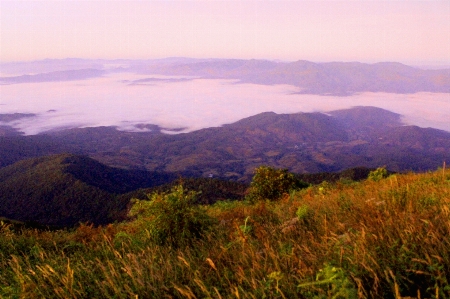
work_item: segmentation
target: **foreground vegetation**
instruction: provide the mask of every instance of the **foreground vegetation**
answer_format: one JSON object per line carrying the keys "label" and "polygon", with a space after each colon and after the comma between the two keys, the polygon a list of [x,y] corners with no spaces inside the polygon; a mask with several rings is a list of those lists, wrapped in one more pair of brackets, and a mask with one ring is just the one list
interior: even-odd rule
{"label": "foreground vegetation", "polygon": [[379,170],[362,182],[342,180],[336,183],[324,183],[285,194],[275,200],[256,198],[250,189],[251,200],[218,202],[213,205],[201,206],[194,204],[196,193],[185,191],[181,186],[174,188],[171,193],[151,195],[151,201],[136,200],[130,212],[131,221],[100,227],[82,225],[72,230],[47,231],[19,228],[3,223],[0,229],[0,297],[7,298],[404,298],[450,298],[450,172],[441,169],[433,173],[417,174],[391,175]]}

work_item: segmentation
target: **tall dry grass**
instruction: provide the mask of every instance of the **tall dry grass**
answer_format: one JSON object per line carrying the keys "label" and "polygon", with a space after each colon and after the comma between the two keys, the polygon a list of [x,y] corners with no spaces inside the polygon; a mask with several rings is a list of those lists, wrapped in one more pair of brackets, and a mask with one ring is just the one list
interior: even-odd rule
{"label": "tall dry grass", "polygon": [[17,230],[7,225],[2,226],[0,236],[0,294],[2,298],[353,298],[450,298],[450,172],[441,170],[432,173],[395,175],[377,182],[369,180],[359,183],[345,181],[334,184],[323,184],[287,195],[278,201],[238,202],[222,202],[205,208],[208,214],[217,220],[215,226],[202,239],[194,240],[190,246],[182,247],[159,246],[154,243],[142,222],[121,223],[98,228],[84,225],[72,231],[49,232],[34,230]]}

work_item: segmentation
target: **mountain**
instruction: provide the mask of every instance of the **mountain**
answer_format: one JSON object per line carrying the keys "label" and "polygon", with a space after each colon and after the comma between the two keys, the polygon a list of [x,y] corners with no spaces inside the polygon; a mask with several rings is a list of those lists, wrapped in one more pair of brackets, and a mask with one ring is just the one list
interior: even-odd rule
{"label": "mountain", "polygon": [[[329,115],[318,113],[282,114],[264,113],[218,128],[209,128],[186,134],[174,135],[157,135],[144,148],[149,152],[147,166],[167,171],[189,171],[197,175],[204,175],[211,173],[218,176],[238,179],[245,177],[249,179],[254,168],[262,164],[283,168],[287,168],[296,173],[334,172],[357,166],[376,167],[384,165],[395,171],[434,169],[450,158],[450,133],[432,129],[425,129],[413,126],[402,126],[399,115],[378,108],[358,107],[353,109],[338,111]],[[130,156],[144,154],[141,147],[131,147],[135,150],[129,152]]]}
{"label": "mountain", "polygon": [[8,76],[14,76],[26,74],[32,74],[47,73],[61,71],[66,71],[84,69],[99,69],[99,70],[103,68],[103,63],[98,60],[85,59],[73,58],[68,58],[64,59],[48,59],[32,61],[0,62],[0,70],[2,74],[6,74]]}
{"label": "mountain", "polygon": [[137,72],[147,74],[180,75],[214,79],[236,79],[243,83],[250,83],[267,85],[278,84],[289,84],[299,87],[299,93],[308,94],[327,94],[345,96],[360,92],[416,93],[417,92],[437,92],[450,93],[450,69],[432,70],[426,70],[413,67],[394,62],[386,62],[371,64],[355,62],[339,62],[317,63],[301,60],[294,62],[277,62],[262,60],[246,60],[230,59],[220,60],[213,60],[184,63],[179,61],[171,64],[155,64],[129,68]]}
{"label": "mountain", "polygon": [[131,171],[111,168],[87,157],[67,154],[28,159],[0,169],[0,217],[26,222],[31,222],[56,227],[76,225],[80,222],[89,222],[95,224],[101,224],[110,223],[121,218],[130,198],[117,195],[136,190],[140,188],[151,187],[172,181],[177,177],[168,174],[140,171]]}
{"label": "mountain", "polygon": [[369,107],[355,107],[351,109],[333,111],[327,114],[319,113],[277,114],[270,112],[259,114],[222,127],[210,128],[182,134],[162,134],[155,125],[154,131],[146,133],[124,132],[111,127],[73,129],[32,136],[8,136],[0,137],[0,166],[5,166],[26,158],[67,152],[86,155],[107,165],[122,168],[174,173],[184,176],[199,177],[211,177],[232,180],[249,181],[255,168],[263,164],[288,169],[293,172],[302,173],[336,172],[359,166],[373,168],[384,166],[393,171],[423,171],[437,168],[445,161],[450,161],[450,133],[435,129],[402,125],[400,115],[379,108]]}
{"label": "mountain", "polygon": [[101,76],[105,73],[104,71],[95,69],[82,69],[78,70],[73,70],[55,71],[46,73],[42,73],[31,75],[23,75],[7,77],[0,77],[0,85],[9,84],[29,83],[48,82],[70,81],[73,80],[82,80]]}
{"label": "mountain", "polygon": [[50,59],[38,61],[24,62],[0,63],[1,74],[8,74],[8,77],[0,77],[0,84],[78,80],[96,77],[113,72],[128,72],[140,74],[178,76],[191,76],[196,78],[213,79],[232,79],[244,83],[250,83],[267,85],[280,84],[289,84],[299,88],[298,93],[309,94],[345,96],[361,92],[377,92],[400,93],[433,92],[450,93],[450,69],[437,69],[429,70],[409,66],[395,62],[383,62],[371,64],[355,62],[334,62],[318,63],[302,60],[291,62],[278,62],[265,60],[221,59],[196,59],[180,57],[146,60],[128,60],[124,59],[110,60],[96,59],[92,60],[71,58],[63,59]]}

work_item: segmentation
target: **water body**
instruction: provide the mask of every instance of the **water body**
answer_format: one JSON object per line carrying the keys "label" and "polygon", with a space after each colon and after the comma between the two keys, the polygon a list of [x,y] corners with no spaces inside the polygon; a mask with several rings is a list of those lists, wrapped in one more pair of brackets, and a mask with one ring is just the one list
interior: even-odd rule
{"label": "water body", "polygon": [[375,93],[361,93],[346,97],[297,94],[299,88],[288,85],[271,85],[241,84],[236,80],[218,80],[150,75],[138,75],[130,73],[112,73],[100,77],[83,80],[56,82],[47,82],[0,85],[0,114],[23,113],[33,113],[37,116],[22,118],[0,124],[11,126],[29,135],[37,134],[47,131],[78,127],[117,126],[120,130],[139,131],[138,124],[155,124],[168,130],[182,128],[181,133],[231,123],[262,112],[272,111],[278,113],[325,112],[357,106],[374,106],[401,114],[405,124],[429,127],[450,131],[450,93],[423,93],[407,94]]}

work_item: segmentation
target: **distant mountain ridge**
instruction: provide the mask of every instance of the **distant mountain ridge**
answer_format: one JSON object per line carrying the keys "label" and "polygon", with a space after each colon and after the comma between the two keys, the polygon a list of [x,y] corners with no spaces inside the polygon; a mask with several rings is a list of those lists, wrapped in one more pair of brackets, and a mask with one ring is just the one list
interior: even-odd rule
{"label": "distant mountain ridge", "polygon": [[72,70],[56,71],[44,73],[29,75],[23,75],[7,77],[0,77],[0,85],[13,84],[28,83],[51,82],[69,81],[76,80],[83,80],[98,77],[106,73],[102,70],[94,69],[78,69],[76,70]]}
{"label": "distant mountain ridge", "polygon": [[[235,79],[242,83],[250,83],[266,85],[281,84],[289,84],[299,88],[299,93],[306,94],[332,95],[343,96],[364,92],[410,93],[429,92],[450,93],[450,69],[441,69],[427,70],[409,66],[395,62],[382,62],[371,64],[356,62],[334,62],[318,63],[302,60],[291,62],[278,62],[266,60],[222,59],[197,59],[178,57],[173,58],[146,60],[129,60],[125,59],[109,60],[70,59],[7,63],[0,64],[0,72],[15,74],[22,71],[22,75],[11,77],[0,77],[0,84],[73,80],[85,79],[100,76],[106,72],[129,72],[141,74],[153,74],[177,76],[190,76],[208,79]],[[30,72],[35,75],[25,75]]]}
{"label": "distant mountain ridge", "polygon": [[136,71],[143,73],[152,74],[199,76],[203,78],[224,79],[237,79],[244,83],[251,83],[267,85],[278,84],[290,84],[300,88],[299,93],[312,94],[350,95],[359,92],[379,92],[400,93],[437,92],[450,93],[450,69],[438,70],[424,70],[393,62],[386,62],[371,64],[355,62],[340,62],[316,63],[302,60],[286,63],[261,60],[232,60],[228,59],[185,63],[175,63],[167,65],[150,65],[137,68]]}

